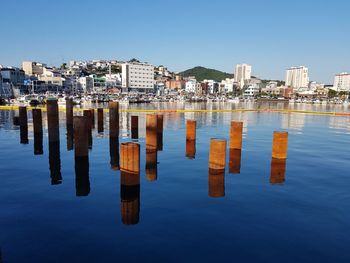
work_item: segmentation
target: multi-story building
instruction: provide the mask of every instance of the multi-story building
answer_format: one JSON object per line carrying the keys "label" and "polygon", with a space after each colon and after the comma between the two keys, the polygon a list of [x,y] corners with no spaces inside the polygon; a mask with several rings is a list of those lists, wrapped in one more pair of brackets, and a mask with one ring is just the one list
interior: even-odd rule
{"label": "multi-story building", "polygon": [[43,73],[40,75],[39,75],[38,79],[52,86],[60,86],[62,87],[65,80],[60,73],[52,69],[53,68],[44,67],[43,69]]}
{"label": "multi-story building", "polygon": [[130,91],[151,92],[154,90],[154,66],[148,64],[142,63],[132,62],[122,63],[122,85],[123,91]]}
{"label": "multi-story building", "polygon": [[46,64],[41,63],[37,62],[27,61],[23,61],[22,64],[22,68],[27,76],[31,76],[33,75],[37,76],[43,74],[44,67],[46,67]]}
{"label": "multi-story building", "polygon": [[234,79],[226,78],[226,79],[221,81],[221,86],[222,86],[225,93],[228,93],[233,92],[234,83]]}
{"label": "multi-story building", "polygon": [[197,80],[195,79],[188,79],[185,84],[185,91],[189,93],[194,93],[196,92]]}
{"label": "multi-story building", "polygon": [[165,87],[168,89],[177,90],[181,90],[185,88],[185,81],[183,80],[178,80],[174,79],[176,80],[169,80],[165,81]]}
{"label": "multi-story building", "polygon": [[92,91],[92,90],[94,86],[94,81],[93,77],[88,76],[84,76],[77,79],[77,83],[78,89],[79,91],[83,91],[84,93]]}
{"label": "multi-story building", "polygon": [[286,72],[286,78],[285,85],[288,86],[292,87],[296,89],[301,88],[308,87],[309,79],[308,72],[308,68],[304,66],[299,66],[301,67],[292,67],[287,69]]}
{"label": "multi-story building", "polygon": [[258,84],[248,84],[250,85],[246,85],[242,88],[244,89],[244,94],[243,92],[244,97],[251,97],[255,96],[260,93],[260,88]]}
{"label": "multi-story building", "polygon": [[334,89],[339,92],[340,91],[350,91],[350,73],[344,72],[343,73],[337,74],[335,75],[334,82]]}
{"label": "multi-story building", "polygon": [[252,66],[248,64],[237,64],[235,68],[234,77],[234,81],[242,88],[246,82],[247,81],[251,79],[251,76]]}

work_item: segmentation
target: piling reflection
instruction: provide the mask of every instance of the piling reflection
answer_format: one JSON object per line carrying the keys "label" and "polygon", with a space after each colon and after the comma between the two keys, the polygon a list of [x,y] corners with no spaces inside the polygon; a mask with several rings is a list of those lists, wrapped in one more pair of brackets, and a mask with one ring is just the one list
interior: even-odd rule
{"label": "piling reflection", "polygon": [[92,139],[92,125],[93,127],[92,111],[90,110],[84,110],[83,114],[86,118],[87,117],[88,126],[87,124],[88,133],[88,148],[91,149],[92,149],[93,140]]}
{"label": "piling reflection", "polygon": [[110,158],[110,163],[112,170],[119,170],[120,166],[119,165],[120,161],[119,150],[119,138],[117,137],[111,137],[109,138]]}
{"label": "piling reflection", "polygon": [[149,181],[153,181],[157,180],[157,150],[151,149],[146,149],[146,179]]}
{"label": "piling reflection", "polygon": [[163,149],[163,115],[157,115],[157,149],[158,151],[162,151]]}
{"label": "piling reflection", "polygon": [[26,107],[21,107],[23,106],[19,107],[19,116],[20,134],[20,143],[23,144],[27,144],[29,143],[28,136],[28,126],[27,111]]}
{"label": "piling reflection", "polygon": [[67,151],[69,151],[73,150],[74,144],[74,134],[73,125],[67,124],[67,135],[66,133],[67,141]]}
{"label": "piling reflection", "polygon": [[139,173],[130,173],[125,171],[121,171],[120,180],[120,191],[121,209],[122,223],[127,225],[131,225],[139,223],[140,201],[140,177]]}
{"label": "piling reflection", "polygon": [[89,170],[89,160],[88,156],[75,156],[75,176],[76,174],[75,180],[76,192],[76,196],[88,196],[90,192]]}
{"label": "piling reflection", "polygon": [[49,142],[49,167],[50,171],[51,183],[53,185],[61,184],[62,182],[61,170],[60,151],[60,145],[59,141],[55,141],[57,142]]}
{"label": "piling reflection", "polygon": [[139,138],[138,125],[138,116],[131,116],[131,138],[133,139],[137,139]]}
{"label": "piling reflection", "polygon": [[240,173],[241,163],[241,149],[229,149],[229,173],[235,174],[239,174]]}
{"label": "piling reflection", "polygon": [[272,158],[271,162],[271,166],[270,183],[273,184],[281,184],[285,182],[286,161],[286,159],[282,159]]}
{"label": "piling reflection", "polygon": [[39,155],[43,154],[43,137],[42,118],[42,114],[41,109],[33,109],[32,112],[33,121],[34,139],[34,155]]}
{"label": "piling reflection", "polygon": [[224,173],[225,175],[225,170],[221,169],[210,169],[209,167],[208,178],[208,196],[211,197],[224,197],[225,195],[225,178]]}
{"label": "piling reflection", "polygon": [[196,149],[196,141],[194,140],[186,140],[186,157],[189,159],[195,159]]}
{"label": "piling reflection", "polygon": [[43,133],[34,133],[34,155],[42,155],[43,153]]}

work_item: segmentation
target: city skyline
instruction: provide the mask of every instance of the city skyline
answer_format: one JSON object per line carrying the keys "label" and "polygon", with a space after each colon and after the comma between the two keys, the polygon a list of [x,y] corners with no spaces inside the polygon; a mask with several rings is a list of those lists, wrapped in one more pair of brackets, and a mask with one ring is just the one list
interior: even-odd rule
{"label": "city skyline", "polygon": [[[247,63],[253,66],[252,75],[265,79],[284,79],[285,71],[288,67],[304,65],[310,69],[310,79],[329,84],[333,83],[334,74],[350,71],[348,47],[350,43],[350,37],[345,33],[350,20],[346,13],[350,4],[346,1],[334,1],[315,5],[317,1],[293,1],[293,5],[274,1],[252,1],[248,4],[241,1],[231,2],[219,0],[213,5],[211,1],[191,2],[179,1],[173,6],[169,6],[160,1],[149,1],[145,3],[138,1],[120,2],[104,1],[97,3],[93,1],[75,2],[61,1],[59,6],[52,8],[44,1],[37,0],[29,2],[17,3],[7,2],[2,4],[4,10],[0,17],[0,22],[4,25],[0,47],[0,64],[8,66],[20,66],[23,60],[41,61],[51,65],[58,65],[73,60],[108,59],[128,60],[133,57],[154,65],[162,64],[174,71],[182,71],[198,65],[233,73],[235,64]],[[92,13],[97,7],[100,12]]]}

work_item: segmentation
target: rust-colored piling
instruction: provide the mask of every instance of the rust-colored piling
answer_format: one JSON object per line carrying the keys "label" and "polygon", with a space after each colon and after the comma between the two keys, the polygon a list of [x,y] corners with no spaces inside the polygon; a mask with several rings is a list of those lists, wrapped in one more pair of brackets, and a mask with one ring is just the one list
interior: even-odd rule
{"label": "rust-colored piling", "polygon": [[43,154],[43,136],[42,117],[42,113],[41,109],[33,109],[32,112],[33,121],[34,139],[34,155],[39,155]]}
{"label": "rust-colored piling", "polygon": [[285,179],[286,161],[286,159],[282,159],[272,158],[271,162],[271,166],[270,183],[273,184],[280,184],[284,183]]}
{"label": "rust-colored piling", "polygon": [[109,126],[110,132],[109,130],[110,137],[119,137],[119,103],[117,102],[110,102],[109,105]]}
{"label": "rust-colored piling", "polygon": [[28,123],[27,112],[27,108],[24,106],[20,106],[19,109],[19,116],[20,134],[20,143],[23,144],[27,144],[29,143],[28,136]]}
{"label": "rust-colored piling", "polygon": [[92,129],[95,129],[95,109],[91,108],[93,109],[90,109],[91,113],[91,123]]}
{"label": "rust-colored piling", "polygon": [[69,126],[73,127],[73,99],[71,98],[66,98],[66,124],[67,128]]}
{"label": "rust-colored piling", "polygon": [[225,139],[221,139],[213,138],[210,142],[210,146],[209,163],[209,167],[210,169],[219,170],[223,170],[225,169],[226,159],[226,141]]}
{"label": "rust-colored piling", "polygon": [[231,122],[230,135],[230,143],[229,148],[232,149],[242,149],[242,140],[243,126],[243,122],[233,121]]}
{"label": "rust-colored piling", "polygon": [[103,108],[98,108],[97,112],[98,118],[98,132],[100,133],[104,131],[104,117]]}
{"label": "rust-colored piling", "polygon": [[229,149],[229,173],[235,174],[239,174],[240,173],[241,163],[241,149]]}
{"label": "rust-colored piling", "polygon": [[208,196],[211,197],[224,197],[225,195],[225,181],[224,170],[210,169],[209,168],[208,177]]}
{"label": "rust-colored piling", "polygon": [[163,115],[159,114],[157,116],[157,149],[158,151],[162,151],[163,149]]}
{"label": "rust-colored piling", "polygon": [[89,116],[77,116],[73,118],[74,128],[74,141],[75,167],[76,181],[75,179],[76,187],[76,196],[87,196],[90,192],[89,169],[88,148],[89,150],[89,125],[91,125],[90,121]]}
{"label": "rust-colored piling", "polygon": [[124,171],[130,173],[139,173],[140,171],[140,145],[136,143],[130,142],[126,142],[128,143],[121,143],[120,148],[120,167],[121,171]]}
{"label": "rust-colored piling", "polygon": [[158,129],[157,122],[157,115],[153,114],[147,114],[146,117],[146,149],[151,150],[157,150],[157,127]]}
{"label": "rust-colored piling", "polygon": [[194,140],[186,140],[186,157],[189,159],[195,159],[196,149],[196,141]]}
{"label": "rust-colored piling", "polygon": [[139,135],[138,132],[138,116],[131,116],[131,139],[138,139]]}
{"label": "rust-colored piling", "polygon": [[47,102],[47,110],[48,130],[48,134],[49,142],[58,142],[59,140],[59,119],[58,108],[57,99],[48,99]]}
{"label": "rust-colored piling", "polygon": [[109,138],[110,148],[110,161],[111,169],[114,170],[119,170],[120,166],[119,165],[120,161],[119,148],[119,138],[117,137],[111,137]]}
{"label": "rust-colored piling", "polygon": [[140,177],[139,173],[129,173],[125,171],[121,170],[120,178],[120,199],[121,213],[122,223],[128,225],[133,225],[139,223],[140,201]]}
{"label": "rust-colored piling", "polygon": [[146,179],[149,181],[153,181],[157,180],[157,150],[151,149],[146,149]]}
{"label": "rust-colored piling", "polygon": [[194,120],[187,120],[186,125],[186,140],[196,140],[196,121]]}
{"label": "rust-colored piling", "polygon": [[273,136],[272,154],[272,158],[281,159],[286,159],[287,157],[288,138],[288,132],[282,132],[274,131]]}
{"label": "rust-colored piling", "polygon": [[89,149],[92,149],[92,142],[93,144],[92,137],[92,114],[91,110],[84,110],[83,115],[84,116],[88,118],[86,119],[87,123],[88,137],[89,141]]}

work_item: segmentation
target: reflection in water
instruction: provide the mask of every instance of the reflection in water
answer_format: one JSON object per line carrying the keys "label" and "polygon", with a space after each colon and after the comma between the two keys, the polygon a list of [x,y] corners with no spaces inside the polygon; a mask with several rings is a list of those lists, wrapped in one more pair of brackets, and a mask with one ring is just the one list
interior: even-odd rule
{"label": "reflection in water", "polygon": [[29,143],[28,136],[28,126],[26,125],[20,125],[20,143],[23,144],[27,144]]}
{"label": "reflection in water", "polygon": [[74,134],[73,125],[67,124],[67,136],[66,134],[67,140],[67,151],[69,151],[73,150],[74,142]]}
{"label": "reflection in water", "polygon": [[111,168],[114,170],[119,170],[119,162],[120,158],[119,153],[119,138],[117,137],[111,137],[109,138],[110,148],[110,160]]}
{"label": "reflection in water", "polygon": [[186,140],[186,157],[190,159],[195,159],[196,149],[196,140]]}
{"label": "reflection in water", "polygon": [[28,126],[27,111],[26,107],[19,107],[19,116],[20,134],[20,143],[23,144],[27,144],[29,143],[28,136]]}
{"label": "reflection in water", "polygon": [[272,158],[271,164],[271,168],[270,183],[273,184],[279,184],[284,183],[285,179],[286,161],[286,159],[282,159]]}
{"label": "reflection in water", "polygon": [[152,181],[158,180],[157,179],[157,150],[150,149],[146,149],[146,176],[147,180]]}
{"label": "reflection in water", "polygon": [[55,141],[57,142],[49,142],[49,167],[50,171],[51,183],[52,185],[61,184],[62,182],[61,170],[60,151],[60,145],[59,141]]}
{"label": "reflection in water", "polygon": [[121,209],[122,223],[127,225],[136,224],[139,222],[140,202],[140,177],[139,173],[129,173],[121,170],[120,179],[120,191]]}
{"label": "reflection in water", "polygon": [[224,173],[225,175],[225,170],[223,169],[210,169],[209,167],[208,178],[208,193],[209,197],[224,197],[225,195],[225,178]]}
{"label": "reflection in water", "polygon": [[229,173],[235,174],[239,174],[240,173],[241,163],[241,149],[229,149]]}
{"label": "reflection in water", "polygon": [[75,171],[76,179],[75,177],[76,191],[76,196],[88,196],[90,192],[89,170],[89,160],[88,156],[75,156]]}
{"label": "reflection in water", "polygon": [[42,155],[43,153],[43,133],[34,133],[34,155]]}

